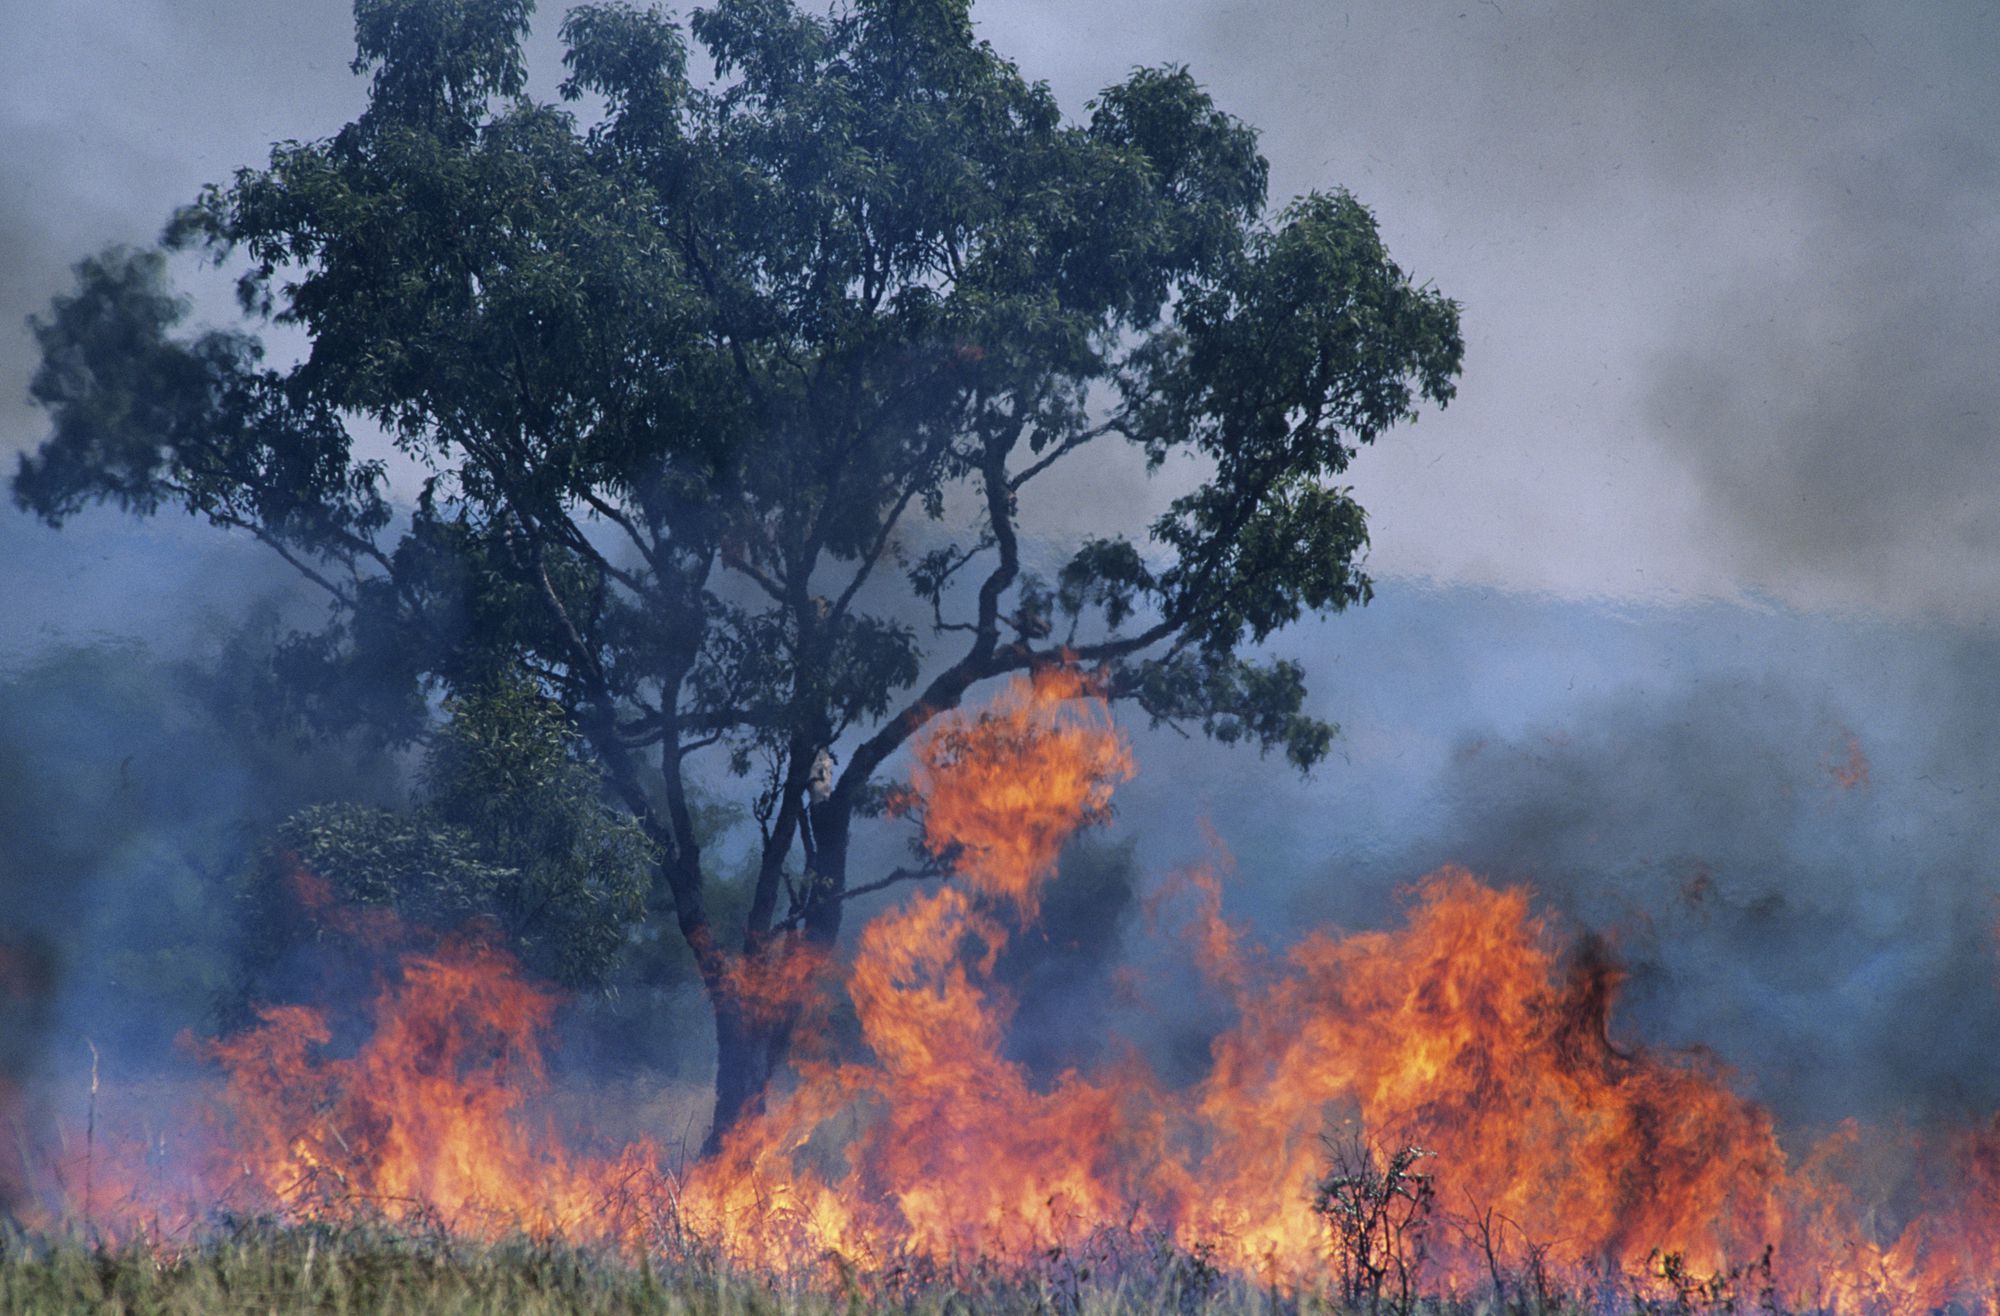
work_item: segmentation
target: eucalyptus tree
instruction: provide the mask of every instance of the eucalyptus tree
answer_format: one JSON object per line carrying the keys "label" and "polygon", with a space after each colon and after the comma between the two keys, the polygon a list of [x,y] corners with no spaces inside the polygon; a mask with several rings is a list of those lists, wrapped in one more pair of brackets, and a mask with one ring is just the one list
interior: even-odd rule
{"label": "eucalyptus tree", "polygon": [[[789,1026],[742,1007],[734,965],[836,938],[846,898],[879,877],[849,875],[849,838],[898,746],[985,681],[1064,662],[1100,668],[1106,692],[1153,717],[1280,752],[1303,770],[1326,754],[1333,728],[1304,712],[1304,672],[1257,653],[1287,623],[1367,601],[1364,511],[1338,481],[1359,447],[1453,393],[1462,351],[1455,303],[1397,267],[1363,204],[1337,190],[1270,207],[1256,138],[1179,67],[1137,69],[1074,117],[975,34],[967,0],[853,0],[821,13],[785,0],[718,0],[687,18],[605,2],[568,12],[559,103],[530,99],[521,44],[531,0],[356,0],[357,72],[373,76],[366,111],[323,141],[287,142],[174,216],[162,241],[229,265],[249,320],[291,327],[310,345],[296,365],[273,367],[250,329],[190,331],[158,251],[101,253],[35,325],[43,358],[32,388],[54,428],[14,478],[16,499],[55,524],[94,501],[148,514],[179,507],[269,544],[327,596],[326,625],[293,638],[283,658],[328,712],[415,736],[438,696],[526,678],[563,707],[609,793],[651,839],[663,889],[717,1014],[718,1133],[759,1102]],[[1056,546],[1046,575],[1025,566],[1020,514],[1095,450],[1121,445],[1153,468],[1189,455],[1202,478],[1151,518]],[[763,837],[745,921],[724,934],[690,788],[710,759],[753,784]],[[425,475],[399,506],[368,436],[384,433]]]}

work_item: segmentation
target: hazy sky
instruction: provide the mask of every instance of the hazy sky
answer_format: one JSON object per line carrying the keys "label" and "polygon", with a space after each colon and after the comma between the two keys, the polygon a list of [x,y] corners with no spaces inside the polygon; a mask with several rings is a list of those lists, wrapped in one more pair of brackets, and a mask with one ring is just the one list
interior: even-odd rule
{"label": "hazy sky", "polygon": [[[1205,0],[987,0],[974,9],[985,35],[1079,111],[1091,92],[1139,63],[1187,62],[1226,106],[1262,129],[1278,195],[1345,185],[1374,207],[1404,266],[1464,302],[1468,349],[1460,402],[1391,437],[1353,471],[1374,523],[1376,572],[1615,599],[1758,596],[1800,606],[1978,620],[2000,602],[2000,525],[1992,513],[1988,431],[2000,414],[2000,164],[1999,14],[1962,4],[1828,3],[1523,4],[1507,0]],[[23,400],[33,357],[22,319],[66,285],[68,263],[105,242],[150,240],[171,207],[240,165],[259,163],[272,139],[328,134],[359,109],[363,83],[350,74],[349,7],[338,0],[6,0],[0,64],[0,453],[39,441],[42,420]],[[553,95],[559,5],[537,16],[535,93]]]}

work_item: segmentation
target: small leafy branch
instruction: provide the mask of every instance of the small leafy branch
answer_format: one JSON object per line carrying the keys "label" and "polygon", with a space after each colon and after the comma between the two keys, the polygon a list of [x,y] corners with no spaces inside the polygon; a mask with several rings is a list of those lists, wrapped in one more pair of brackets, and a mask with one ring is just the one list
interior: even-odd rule
{"label": "small leafy branch", "polygon": [[1386,1297],[1393,1312],[1406,1316],[1414,1309],[1435,1198],[1434,1178],[1417,1167],[1433,1153],[1407,1143],[1390,1152],[1356,1132],[1324,1137],[1329,1167],[1315,1188],[1313,1210],[1329,1224],[1331,1259],[1342,1296],[1351,1304],[1367,1303],[1371,1312],[1380,1312]]}

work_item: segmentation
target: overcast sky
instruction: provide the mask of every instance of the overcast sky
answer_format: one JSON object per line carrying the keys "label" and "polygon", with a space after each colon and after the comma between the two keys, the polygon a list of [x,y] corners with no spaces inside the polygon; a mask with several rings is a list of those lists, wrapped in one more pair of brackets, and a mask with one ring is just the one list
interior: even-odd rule
{"label": "overcast sky", "polygon": [[[1184,62],[1264,137],[1277,195],[1345,185],[1373,207],[1404,266],[1464,302],[1468,349],[1461,399],[1358,462],[1353,478],[1373,516],[1377,573],[1612,599],[1761,598],[1802,607],[1978,621],[2000,603],[2000,535],[1991,500],[1990,428],[2000,415],[2000,162],[1992,126],[2000,121],[2000,15],[1977,5],[1870,3],[1525,4],[1502,0],[986,0],[974,9],[985,35],[1073,108],[1137,63]],[[347,5],[339,0],[1,0],[8,13],[0,75],[0,452],[38,442],[42,420],[24,402],[33,353],[22,320],[65,286],[69,262],[108,241],[149,241],[171,207],[284,138],[328,134],[359,109]],[[537,93],[553,95],[558,6],[536,23]]]}

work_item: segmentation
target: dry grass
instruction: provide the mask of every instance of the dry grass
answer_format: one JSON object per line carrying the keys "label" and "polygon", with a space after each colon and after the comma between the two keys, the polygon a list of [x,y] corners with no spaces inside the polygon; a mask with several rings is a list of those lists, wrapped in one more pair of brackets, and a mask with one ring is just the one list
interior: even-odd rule
{"label": "dry grass", "polygon": [[1327,1308],[1313,1299],[1286,1298],[1170,1264],[1112,1279],[1057,1265],[1040,1274],[916,1278],[864,1287],[840,1279],[837,1267],[814,1283],[750,1276],[695,1262],[664,1269],[561,1246],[523,1242],[484,1246],[450,1238],[370,1229],[246,1229],[164,1254],[141,1247],[99,1248],[76,1239],[54,1241],[13,1236],[0,1243],[0,1312],[34,1316],[83,1312],[187,1316],[261,1316],[266,1313],[422,1313],[433,1316],[479,1313],[670,1313],[674,1316],[968,1316],[1016,1312],[1068,1316],[1301,1316]]}

